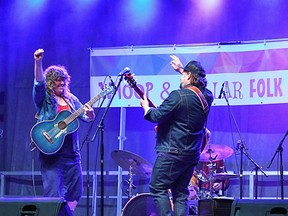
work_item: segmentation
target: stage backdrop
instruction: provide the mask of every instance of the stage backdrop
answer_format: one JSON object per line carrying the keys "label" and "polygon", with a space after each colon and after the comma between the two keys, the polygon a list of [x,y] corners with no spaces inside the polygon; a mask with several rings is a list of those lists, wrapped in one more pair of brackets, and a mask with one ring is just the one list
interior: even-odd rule
{"label": "stage backdrop", "polygon": [[[171,60],[170,55],[175,54],[180,58],[184,66],[192,59],[200,61],[206,70],[208,82],[208,88],[213,92],[214,100],[207,126],[212,132],[211,144],[224,145],[228,146],[234,150],[234,154],[225,160],[228,172],[239,174],[240,165],[240,152],[236,150],[239,140],[243,141],[248,150],[247,154],[249,158],[244,155],[243,167],[245,175],[243,179],[244,188],[243,196],[253,198],[256,189],[254,180],[249,179],[249,174],[255,174],[255,163],[259,165],[269,177],[265,177],[259,170],[260,179],[258,183],[258,196],[269,197],[280,197],[279,164],[279,153],[275,159],[271,167],[267,168],[281,140],[288,128],[286,114],[288,98],[288,43],[287,39],[269,41],[253,41],[218,44],[156,46],[142,47],[120,47],[90,50],[91,72],[90,82],[91,98],[98,94],[106,86],[111,84],[111,78],[114,85],[119,86],[111,104],[111,112],[118,112],[110,120],[120,125],[118,134],[119,144],[113,147],[130,151],[153,163],[155,156],[154,148],[155,140],[154,125],[143,120],[143,112],[139,102],[139,95],[128,84],[122,76],[123,72],[129,69],[135,79],[137,85],[157,106],[166,98],[171,91],[178,88],[180,76],[173,70],[169,64]],[[232,178],[230,189],[226,192],[226,196],[239,197],[239,178]],[[224,86],[225,97],[218,98],[222,85]],[[110,101],[112,96],[110,94],[103,103],[105,108]],[[283,160],[287,167],[288,157]],[[108,151],[112,151],[111,146],[107,146]],[[94,106],[96,110],[100,103],[97,103]],[[126,109],[123,117],[121,110]],[[125,131],[123,136],[123,126]]]}

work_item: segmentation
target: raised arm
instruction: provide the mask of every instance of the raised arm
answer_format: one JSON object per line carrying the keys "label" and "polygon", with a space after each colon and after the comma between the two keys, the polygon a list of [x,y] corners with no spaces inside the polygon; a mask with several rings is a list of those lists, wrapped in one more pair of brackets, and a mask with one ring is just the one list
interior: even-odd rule
{"label": "raised arm", "polygon": [[34,61],[35,59],[34,68],[34,76],[36,81],[40,82],[44,80],[43,71],[42,61],[44,53],[44,50],[42,49],[37,49],[34,53]]}

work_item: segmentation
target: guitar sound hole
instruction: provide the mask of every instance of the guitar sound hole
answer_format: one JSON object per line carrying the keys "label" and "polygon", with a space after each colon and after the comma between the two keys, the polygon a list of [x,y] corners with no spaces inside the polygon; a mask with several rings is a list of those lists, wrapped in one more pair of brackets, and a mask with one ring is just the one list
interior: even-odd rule
{"label": "guitar sound hole", "polygon": [[58,123],[58,128],[61,130],[65,129],[67,125],[66,124],[64,121],[62,121]]}

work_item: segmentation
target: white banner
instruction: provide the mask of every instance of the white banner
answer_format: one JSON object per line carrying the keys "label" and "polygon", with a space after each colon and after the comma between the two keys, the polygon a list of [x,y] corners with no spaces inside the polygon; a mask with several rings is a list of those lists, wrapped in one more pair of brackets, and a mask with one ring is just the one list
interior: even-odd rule
{"label": "white banner", "polygon": [[[224,83],[224,91],[227,99],[230,105],[258,105],[265,104],[288,103],[288,70],[281,70],[277,71],[272,71],[241,73],[229,73],[207,74],[208,85],[208,89],[211,90],[214,96],[213,106],[227,105],[227,102],[223,96],[220,100],[218,97],[223,83]],[[161,104],[164,99],[168,96],[171,91],[179,88],[180,79],[180,75],[176,74],[171,75],[156,75],[137,76],[136,79],[138,88],[157,106]],[[135,90],[128,85],[126,81],[123,80],[118,89],[111,105],[113,107],[140,107],[139,96],[135,91]],[[90,78],[91,96],[99,94],[99,93],[103,87],[105,76],[96,76]],[[104,106],[106,106],[112,94],[110,94],[104,102]],[[112,78],[117,85],[116,76],[112,77]],[[98,103],[93,106],[97,107]]]}
{"label": "white banner", "polygon": [[[213,105],[216,106],[227,105],[227,102],[231,105],[243,105],[282,104],[288,102],[287,94],[288,94],[287,88],[288,70],[287,66],[288,58],[288,40],[282,40],[255,42],[248,42],[220,44],[210,44],[194,46],[168,46],[136,47],[97,49],[92,49],[90,53],[91,73],[91,98],[100,90],[100,86],[103,86],[104,79],[108,75],[114,75],[113,80],[126,67],[130,68],[132,73],[136,74],[139,88],[157,105],[161,104],[171,91],[179,88],[179,83],[180,75],[173,71],[169,63],[171,59],[170,55],[173,54],[177,55],[185,66],[190,60],[195,60],[199,61],[206,71],[208,83],[208,87],[212,92],[215,99]],[[113,100],[112,106],[117,107],[139,107],[139,97],[136,92],[132,89],[123,81],[120,86]],[[224,87],[228,102],[225,98],[218,99],[220,90],[223,83],[225,83]]]}

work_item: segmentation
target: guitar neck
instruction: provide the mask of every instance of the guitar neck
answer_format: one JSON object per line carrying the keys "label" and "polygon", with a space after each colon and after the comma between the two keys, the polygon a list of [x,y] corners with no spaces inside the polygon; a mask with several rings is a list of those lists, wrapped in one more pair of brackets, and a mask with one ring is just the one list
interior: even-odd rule
{"label": "guitar neck", "polygon": [[[135,88],[134,88],[138,95],[143,99],[143,96],[144,94],[136,85]],[[152,101],[148,98],[147,99],[149,104],[149,107],[157,108],[156,107]]]}
{"label": "guitar neck", "polygon": [[93,104],[95,103],[101,98],[112,92],[113,88],[112,87],[108,87],[105,89],[99,94],[93,98],[84,105],[69,116],[63,121],[67,124],[67,125],[77,118],[79,116],[85,111],[85,105],[88,105],[92,107]]}
{"label": "guitar neck", "polygon": [[[143,100],[143,96],[144,94],[141,89],[138,88],[140,87],[138,87],[136,82],[131,73],[128,73],[124,75],[124,78],[127,82],[136,92]],[[153,103],[148,97],[147,99],[149,104],[149,107],[157,108],[156,107]]]}
{"label": "guitar neck", "polygon": [[[66,124],[69,124],[70,123],[78,117],[84,112],[85,112],[85,105],[84,105],[81,107],[69,116],[64,120]],[[97,96],[93,98],[89,101],[86,104],[90,106],[91,106],[99,100],[102,97],[99,93]]]}

